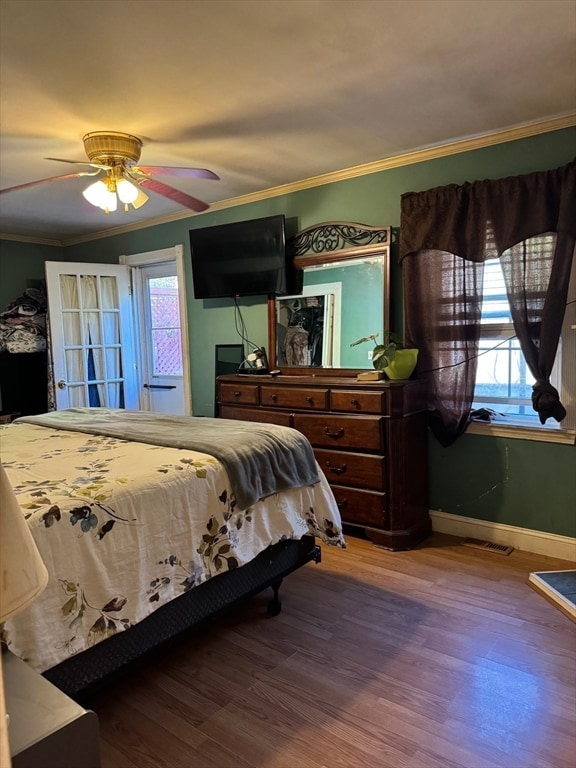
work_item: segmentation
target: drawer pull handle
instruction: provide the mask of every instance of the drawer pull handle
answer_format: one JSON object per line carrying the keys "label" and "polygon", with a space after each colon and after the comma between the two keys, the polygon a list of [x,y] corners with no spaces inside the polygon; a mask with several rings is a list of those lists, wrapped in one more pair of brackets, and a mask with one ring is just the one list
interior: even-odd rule
{"label": "drawer pull handle", "polygon": [[343,464],[339,466],[332,466],[329,461],[326,461],[326,466],[329,471],[336,474],[341,474],[345,472],[347,468],[346,464]]}
{"label": "drawer pull handle", "polygon": [[351,399],[350,404],[355,407],[360,407],[360,402],[356,399]]}
{"label": "drawer pull handle", "polygon": [[237,398],[241,396],[241,392],[239,391],[235,391],[234,393],[234,397]]}
{"label": "drawer pull handle", "polygon": [[330,431],[329,427],[325,427],[324,429],[324,433],[328,436],[337,439],[343,436],[345,431],[344,428],[340,428],[335,432]]}
{"label": "drawer pull handle", "polygon": [[312,397],[311,396],[307,396],[305,399],[306,403],[313,404],[314,401]]}
{"label": "drawer pull handle", "polygon": [[343,499],[339,501],[337,501],[337,505],[339,509],[345,509],[348,505],[348,501],[347,499]]}
{"label": "drawer pull handle", "polygon": [[270,397],[271,400],[275,402],[276,400],[277,402],[278,396],[275,394],[271,394]]}

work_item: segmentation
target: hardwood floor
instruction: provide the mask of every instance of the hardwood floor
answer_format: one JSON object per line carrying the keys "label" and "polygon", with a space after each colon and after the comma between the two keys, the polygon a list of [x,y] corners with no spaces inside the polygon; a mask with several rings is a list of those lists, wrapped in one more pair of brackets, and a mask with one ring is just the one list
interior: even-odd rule
{"label": "hardwood floor", "polygon": [[259,596],[223,619],[171,646],[134,673],[104,690],[90,703],[100,718],[103,768],[470,768],[574,768],[576,751],[576,625],[526,584],[530,571],[569,568],[567,562],[516,551],[506,556],[463,547],[457,538],[436,534],[413,551],[391,553],[350,535],[346,551],[323,547],[322,565],[309,564],[282,584],[283,611],[273,619],[264,614],[268,595]]}

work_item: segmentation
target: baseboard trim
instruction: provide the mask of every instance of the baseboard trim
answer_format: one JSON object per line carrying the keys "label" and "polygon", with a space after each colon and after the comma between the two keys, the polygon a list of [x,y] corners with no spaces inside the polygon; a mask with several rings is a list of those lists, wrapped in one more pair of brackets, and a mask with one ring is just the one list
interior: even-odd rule
{"label": "baseboard trim", "polygon": [[516,549],[552,557],[576,563],[576,538],[564,536],[487,521],[470,518],[444,512],[431,510],[430,515],[432,522],[433,531],[461,537],[470,537],[512,546]]}

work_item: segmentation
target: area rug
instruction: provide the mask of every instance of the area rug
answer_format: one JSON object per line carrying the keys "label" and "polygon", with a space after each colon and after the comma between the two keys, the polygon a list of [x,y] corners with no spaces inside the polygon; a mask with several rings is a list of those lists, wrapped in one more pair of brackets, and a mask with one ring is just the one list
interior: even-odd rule
{"label": "area rug", "polygon": [[528,582],[534,589],[540,593],[573,621],[576,623],[576,570],[534,572],[530,574]]}

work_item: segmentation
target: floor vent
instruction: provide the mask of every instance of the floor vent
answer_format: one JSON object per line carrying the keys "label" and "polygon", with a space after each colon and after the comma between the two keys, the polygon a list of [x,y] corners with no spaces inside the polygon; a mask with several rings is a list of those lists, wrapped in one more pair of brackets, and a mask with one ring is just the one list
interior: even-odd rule
{"label": "floor vent", "polygon": [[514,547],[473,538],[467,538],[461,543],[465,546],[479,549],[505,555],[509,555],[514,551]]}

